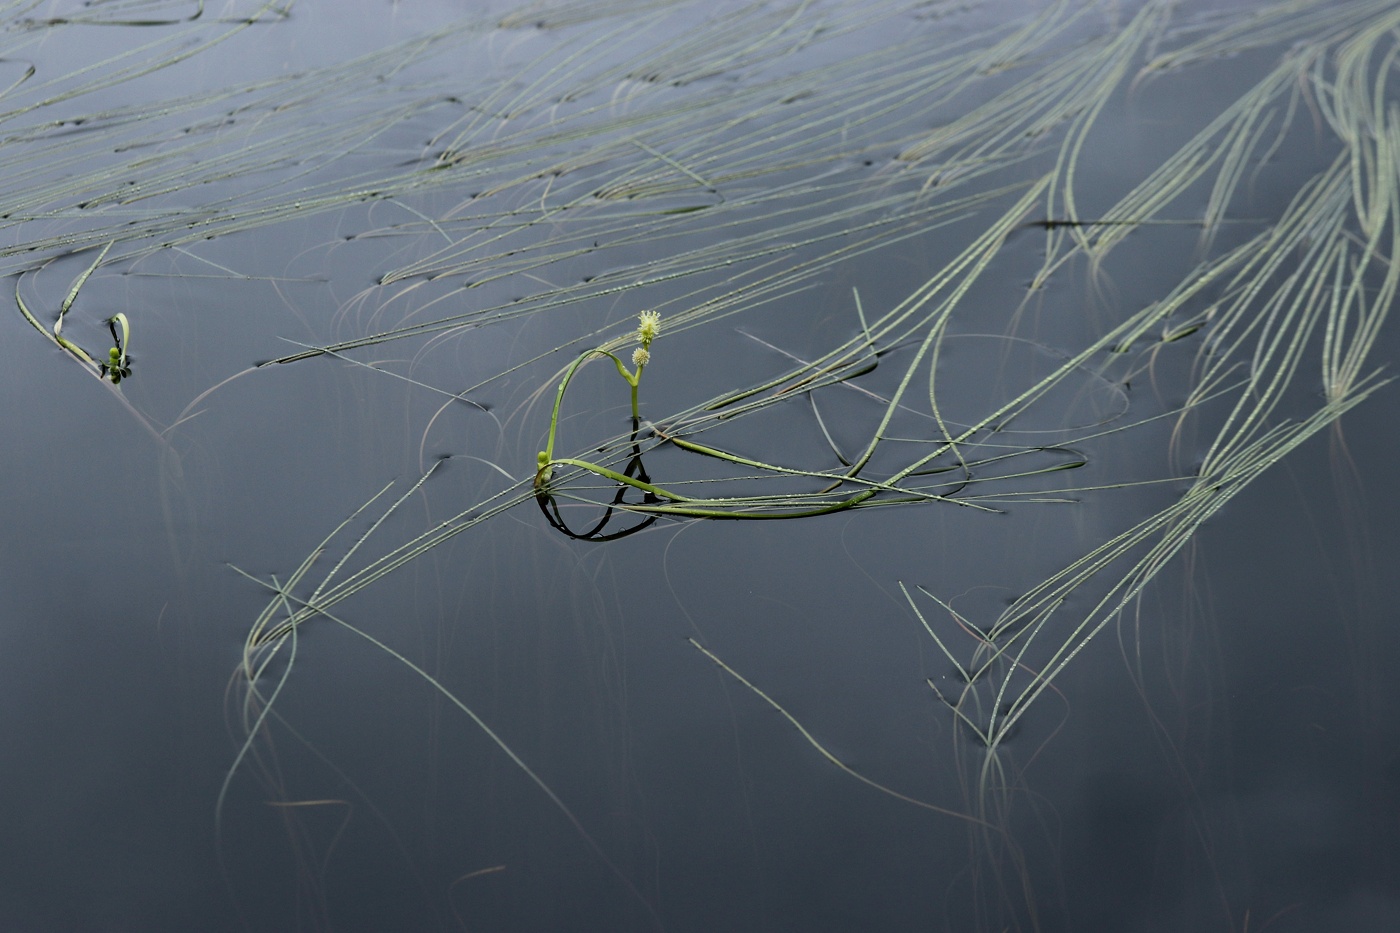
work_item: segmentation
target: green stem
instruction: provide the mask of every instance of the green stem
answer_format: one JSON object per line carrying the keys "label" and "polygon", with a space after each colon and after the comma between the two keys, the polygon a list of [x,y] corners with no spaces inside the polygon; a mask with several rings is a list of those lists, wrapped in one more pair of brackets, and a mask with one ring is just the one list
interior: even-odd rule
{"label": "green stem", "polygon": [[629,505],[621,506],[631,511],[720,520],[774,520],[811,517],[839,512],[856,506],[875,495],[879,490],[868,489],[847,499],[824,506],[803,510],[786,512],[776,511],[729,511],[720,509],[668,506]]}
{"label": "green stem", "polygon": [[[550,465],[574,466],[588,471],[605,478],[631,486],[640,490],[674,502],[701,502],[705,501],[683,496],[603,466],[572,458],[563,458],[556,460],[551,460]],[[632,506],[620,506],[628,509]]]}
{"label": "green stem", "polygon": [[54,333],[44,327],[34,316],[23,300],[20,291],[20,283],[17,277],[16,284],[16,302],[21,312],[28,322],[45,337],[80,360],[96,369],[98,365],[95,360],[80,347],[65,338],[60,334]]}
{"label": "green stem", "polygon": [[583,352],[569,367],[559,385],[554,403],[546,446],[544,451],[545,457],[543,463],[553,463],[553,454],[558,420],[563,398],[569,383],[579,368],[590,356],[601,355],[610,358],[615,364],[619,372],[633,388],[633,412],[635,418],[637,410],[636,397],[637,377],[628,372],[620,359],[610,352],[597,347]]}
{"label": "green stem", "polygon": [[[631,511],[700,518],[743,520],[767,520],[809,517],[832,513],[852,508],[884,491],[883,487],[873,486],[842,500],[813,508],[786,512],[765,510],[761,511],[728,510],[709,507],[710,500],[687,497],[605,467],[590,462],[572,458],[563,458],[550,461],[550,465],[561,465],[578,467],[610,480],[621,483],[677,504],[667,505],[624,504],[617,507]],[[924,497],[913,497],[916,502]]]}

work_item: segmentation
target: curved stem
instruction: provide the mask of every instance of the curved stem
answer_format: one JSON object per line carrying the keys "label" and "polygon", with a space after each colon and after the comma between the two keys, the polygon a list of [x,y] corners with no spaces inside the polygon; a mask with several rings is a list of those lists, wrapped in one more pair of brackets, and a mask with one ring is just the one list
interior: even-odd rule
{"label": "curved stem", "polygon": [[635,418],[637,409],[636,393],[637,389],[637,377],[627,371],[621,360],[614,354],[600,348],[593,348],[583,352],[568,368],[558,387],[551,417],[550,427],[544,453],[546,462],[552,462],[558,420],[563,398],[569,383],[579,368],[590,356],[597,355],[605,356],[612,360],[623,377],[632,387],[633,397],[633,410]]}
{"label": "curved stem", "polygon": [[35,317],[25,303],[20,292],[20,281],[17,277],[15,295],[17,304],[22,314],[31,325],[45,337],[80,360],[96,369],[98,365],[95,360],[80,347],[65,338],[59,333],[52,332],[44,327]]}

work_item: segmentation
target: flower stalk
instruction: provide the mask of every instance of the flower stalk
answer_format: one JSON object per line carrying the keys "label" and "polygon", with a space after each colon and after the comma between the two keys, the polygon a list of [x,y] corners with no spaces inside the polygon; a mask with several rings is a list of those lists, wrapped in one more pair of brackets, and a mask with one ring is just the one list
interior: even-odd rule
{"label": "flower stalk", "polygon": [[651,358],[650,346],[660,332],[660,317],[657,311],[642,311],[635,334],[639,345],[633,351],[631,358],[633,369],[629,370],[626,365],[617,355],[601,348],[592,348],[583,352],[566,371],[557,390],[546,445],[537,455],[537,468],[534,485],[538,491],[548,486],[555,465],[566,461],[555,461],[554,448],[560,411],[566,390],[575,373],[589,358],[600,355],[611,359],[620,375],[629,385],[631,392],[631,408],[634,434],[640,423],[638,394],[641,375]]}

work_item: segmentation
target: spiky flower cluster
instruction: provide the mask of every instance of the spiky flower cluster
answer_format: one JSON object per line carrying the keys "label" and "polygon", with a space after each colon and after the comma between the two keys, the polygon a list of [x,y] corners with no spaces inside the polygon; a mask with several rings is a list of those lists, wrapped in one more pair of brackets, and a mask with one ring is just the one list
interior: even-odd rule
{"label": "spiky flower cluster", "polygon": [[631,361],[636,370],[636,375],[640,376],[641,371],[650,361],[650,345],[659,333],[660,325],[660,317],[658,312],[652,311],[644,311],[640,313],[636,336],[640,346],[633,350]]}
{"label": "spiky flower cluster", "polygon": [[637,337],[643,351],[648,351],[652,342],[659,333],[660,321],[659,313],[654,311],[642,311],[639,316],[639,325],[637,331]]}

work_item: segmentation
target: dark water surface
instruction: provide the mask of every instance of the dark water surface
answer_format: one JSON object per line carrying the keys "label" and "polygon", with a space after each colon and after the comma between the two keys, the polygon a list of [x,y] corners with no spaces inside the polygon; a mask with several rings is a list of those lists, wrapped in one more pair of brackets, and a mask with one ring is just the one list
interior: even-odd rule
{"label": "dark water surface", "polygon": [[[44,325],[103,243],[116,244],[73,303],[63,334],[102,352],[116,311],[131,319],[132,376],[114,388],[12,312],[0,332],[5,516],[0,577],[0,929],[29,931],[382,930],[617,931],[1400,930],[1400,636],[1397,631],[1396,387],[1387,385],[1273,465],[1214,514],[1120,612],[1096,610],[1117,570],[1068,591],[1035,644],[1083,646],[991,754],[972,731],[1013,697],[984,691],[962,721],[937,695],[957,696],[959,674],[913,609],[961,656],[1016,598],[1184,494],[1229,406],[1211,401],[1181,420],[1213,323],[1132,359],[1101,351],[976,445],[976,482],[926,481],[949,499],[781,521],[662,520],[610,543],[573,540],[550,528],[529,492],[559,373],[581,350],[628,334],[640,309],[660,308],[663,329],[641,389],[643,418],[661,419],[815,359],[915,292],[1056,163],[1070,115],[1009,157],[971,148],[922,167],[909,148],[1056,58],[1103,47],[1138,10],[1076,3],[1054,43],[1012,49],[960,96],[934,106],[858,55],[888,48],[909,82],[932,69],[920,48],[992,48],[1021,4],[558,4],[518,10],[367,1],[307,3],[241,28],[258,3],[11,4],[4,61],[36,69],[8,92],[0,150],[13,186],[0,264]],[[934,390],[944,426],[971,424],[1049,374],[1128,312],[1156,302],[1202,259],[1245,244],[1342,150],[1302,95],[1278,148],[1250,152],[1249,178],[1208,246],[1200,229],[1212,182],[1191,185],[1158,224],[1135,228],[1097,275],[1080,256],[1031,292],[1052,231],[1020,224],[951,316]],[[1097,217],[1273,66],[1300,35],[1220,54],[1127,90],[1153,50],[1226,29],[1215,12],[1182,9],[1104,103],[1077,177],[1080,216]],[[695,435],[756,462],[837,469],[866,443],[924,334],[890,335],[873,371]],[[295,577],[281,619],[353,549],[338,579],[426,533],[482,514],[503,490],[519,499],[298,626],[251,686],[238,667],[260,611]],[[628,431],[627,388],[602,361],[570,385],[555,455],[586,457]],[[643,431],[654,482],[754,495],[750,472],[661,443]],[[258,369],[278,356],[475,311],[461,326]],[[1270,424],[1319,407],[1318,332]],[[926,363],[888,433],[935,435]],[[123,52],[163,68],[86,88],[83,63],[113,75]],[[611,498],[611,483],[587,475],[561,481],[568,495]],[[915,440],[884,444],[871,468],[896,473]],[[1400,340],[1385,326],[1366,370],[1400,360]],[[1331,4],[1395,28],[1393,4]],[[354,549],[379,516],[436,462],[432,476]],[[297,571],[335,529],[390,481],[394,486]],[[573,528],[602,514],[560,496]],[[1070,631],[1081,616],[1108,620],[1092,640]],[[995,198],[944,209],[944,202],[1005,187]],[[1378,88],[1400,90],[1377,55]]]}

